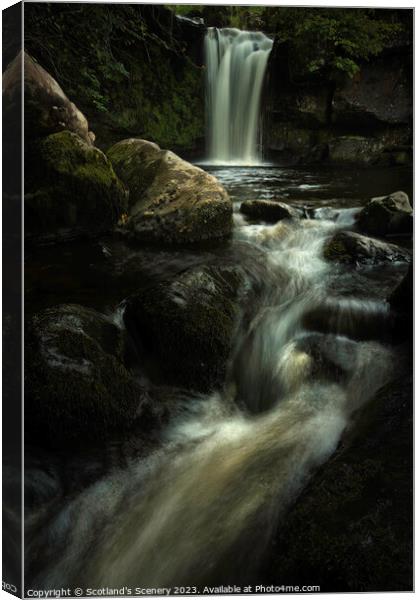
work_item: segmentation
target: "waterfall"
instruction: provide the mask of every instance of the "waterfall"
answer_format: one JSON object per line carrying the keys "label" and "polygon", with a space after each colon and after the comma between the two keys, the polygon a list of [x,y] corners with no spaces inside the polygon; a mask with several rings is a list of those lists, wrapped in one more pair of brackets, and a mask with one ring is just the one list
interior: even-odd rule
{"label": "waterfall", "polygon": [[262,88],[268,59],[273,43],[271,39],[260,32],[251,32],[230,28],[221,29],[209,27],[205,40],[205,53],[207,69],[207,144],[209,162],[217,164],[255,165],[261,163],[261,152],[258,142],[258,137],[260,122],[260,105]]}

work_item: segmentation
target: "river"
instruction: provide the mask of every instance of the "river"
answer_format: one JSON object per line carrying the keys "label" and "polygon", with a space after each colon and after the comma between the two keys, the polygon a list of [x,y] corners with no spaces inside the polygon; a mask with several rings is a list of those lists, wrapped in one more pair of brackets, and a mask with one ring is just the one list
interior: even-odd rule
{"label": "river", "polygon": [[[372,170],[315,170],[272,167],[240,168],[209,168],[227,187],[234,202],[234,231],[231,241],[198,249],[160,250],[127,248],[121,240],[68,244],[51,253],[50,248],[31,250],[26,261],[27,313],[64,301],[79,302],[113,315],[122,310],[121,301],[144,281],[174,275],[191,265],[226,262],[239,265],[258,291],[243,308],[243,319],[232,345],[231,365],[224,389],[211,394],[182,400],[183,408],[165,427],[151,451],[138,455],[117,442],[105,450],[69,448],[60,455],[29,448],[26,466],[26,534],[27,574],[30,587],[44,588],[118,586],[189,586],[247,584],[258,571],[274,531],[318,466],[330,457],[358,410],[371,400],[377,390],[396,375],[397,358],[392,347],[383,341],[381,333],[365,336],[360,330],[364,314],[386,323],[388,307],[384,299],[405,273],[407,265],[397,264],[352,268],[327,263],[323,256],[324,242],[338,230],[352,228],[356,210],[371,196],[403,189],[410,193],[410,172],[404,169]],[[275,224],[249,222],[239,211],[241,200],[281,198],[305,210],[309,218]],[[327,328],[308,327],[306,317],[311,311],[333,305],[339,317]],[[346,321],[346,336],[338,325]]]}

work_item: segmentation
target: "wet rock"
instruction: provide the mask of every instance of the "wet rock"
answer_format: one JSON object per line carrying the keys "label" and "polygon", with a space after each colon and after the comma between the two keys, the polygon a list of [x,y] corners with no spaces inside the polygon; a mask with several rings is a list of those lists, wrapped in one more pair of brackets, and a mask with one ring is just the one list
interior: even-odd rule
{"label": "wet rock", "polygon": [[375,138],[351,135],[353,136],[341,136],[334,139],[329,142],[329,161],[338,164],[370,164],[378,161],[385,150],[385,145],[380,138]]}
{"label": "wet rock", "polygon": [[410,251],[397,245],[388,243],[353,232],[347,231],[336,233],[328,242],[324,249],[324,255],[327,260],[348,264],[365,264],[370,265],[382,262],[409,262],[411,255]]}
{"label": "wet rock", "polygon": [[233,336],[239,311],[238,304],[242,278],[233,267],[209,267],[196,267],[186,271],[173,280],[161,282],[131,297],[128,301],[124,318],[128,329],[146,355],[155,359],[155,378],[200,391],[207,391],[223,384]]}
{"label": "wet rock", "polygon": [[74,103],[70,101],[54,78],[26,52],[20,52],[8,66],[3,76],[3,113],[6,121],[15,114],[16,110],[20,111],[22,62],[24,71],[25,131],[25,140],[46,136],[50,134],[68,130],[79,135],[87,144],[92,145],[95,138],[94,134],[89,131],[88,122],[86,118]]}
{"label": "wet rock", "polygon": [[260,574],[259,580],[274,583],[287,580],[290,584],[302,585],[302,580],[316,582],[324,592],[412,591],[412,468],[412,378],[404,372],[399,379],[383,388],[363,411],[352,431],[343,441],[336,453],[315,475],[280,525],[271,549],[265,572]]}
{"label": "wet rock", "polygon": [[115,145],[108,151],[108,155],[118,175],[130,190],[130,204],[129,217],[125,230],[135,239],[142,242],[160,242],[174,244],[195,242],[226,237],[232,232],[232,204],[226,191],[216,178],[197,167],[183,160],[170,151],[162,150],[155,144],[141,139],[127,139]]}
{"label": "wet rock", "polygon": [[77,305],[61,305],[46,310],[34,316],[28,325],[25,341],[25,408],[27,437],[40,443],[63,444],[72,440],[84,441],[106,439],[115,432],[127,431],[141,414],[146,414],[147,402],[142,390],[124,366],[125,340],[123,332],[105,317],[93,310]]}
{"label": "wet rock", "polygon": [[358,226],[361,231],[375,235],[399,234],[412,233],[413,227],[412,208],[407,194],[401,191],[397,191],[387,196],[372,198],[359,214],[358,222]]}
{"label": "wet rock", "polygon": [[240,212],[252,218],[257,220],[261,219],[270,222],[275,222],[284,219],[301,218],[301,212],[285,203],[277,201],[259,200],[244,201],[240,207]]}
{"label": "wet rock", "polygon": [[305,328],[311,331],[341,335],[357,340],[388,340],[391,330],[391,319],[385,302],[381,302],[351,298],[331,298],[313,307],[304,315],[302,320]]}
{"label": "wet rock", "polygon": [[281,158],[292,163],[300,159],[305,159],[310,156],[312,152],[322,144],[325,136],[318,130],[307,129],[302,125],[292,123],[289,120],[277,122],[273,115],[273,121],[268,129],[265,133],[267,148]]}
{"label": "wet rock", "polygon": [[[312,360],[311,370],[308,376],[318,379],[325,379],[335,381],[340,381],[344,379],[354,370],[357,354],[357,342],[348,338],[334,335],[325,335],[325,333],[313,332],[309,332],[299,337],[295,343],[298,351],[304,352],[310,356]],[[299,385],[301,385],[301,377],[298,376],[299,380]]]}
{"label": "wet rock", "polygon": [[76,134],[68,130],[48,136],[32,147],[25,164],[27,176],[25,182],[25,232],[28,239],[42,242],[66,240],[82,236],[91,237],[112,229],[126,210],[127,202],[127,191],[116,175],[107,157],[98,149],[88,144]]}

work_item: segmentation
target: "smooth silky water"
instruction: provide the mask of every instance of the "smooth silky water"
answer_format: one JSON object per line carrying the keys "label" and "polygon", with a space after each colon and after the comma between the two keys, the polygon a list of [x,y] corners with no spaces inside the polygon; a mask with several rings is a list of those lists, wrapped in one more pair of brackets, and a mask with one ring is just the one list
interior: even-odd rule
{"label": "smooth silky water", "polygon": [[242,31],[234,28],[209,28],[205,40],[205,53],[207,80],[206,89],[207,137],[207,163],[211,164],[256,165],[262,163],[262,152],[259,142],[261,130],[260,115],[261,95],[268,58],[274,42],[261,32]]}
{"label": "smooth silky water", "polygon": [[[214,255],[218,259],[238,253],[238,264],[247,278],[248,288],[231,354],[225,387],[207,396],[190,397],[184,404],[184,410],[172,419],[161,435],[158,448],[144,458],[129,457],[121,467],[113,465],[108,474],[80,490],[67,493],[61,488],[52,493],[53,467],[37,478],[28,476],[28,487],[53,500],[35,505],[27,514],[27,557],[32,587],[53,588],[64,586],[98,587],[245,584],[256,575],[274,533],[316,468],[333,454],[345,430],[357,426],[357,411],[373,398],[376,391],[393,377],[399,364],[391,346],[378,340],[388,315],[388,306],[382,299],[383,289],[401,278],[406,266],[396,265],[381,274],[381,285],[375,285],[375,269],[360,273],[327,263],[322,256],[324,243],[336,230],[352,228],[358,198],[346,198],[352,188],[347,180],[342,195],[337,187],[329,190],[331,210],[326,210],[328,175],[317,186],[314,180],[297,201],[313,210],[311,218],[271,225],[246,221],[239,211],[239,197],[252,195],[260,179],[258,196],[276,187],[264,184],[263,169],[253,175],[232,169],[217,172],[235,200],[234,233],[230,244]],[[290,198],[298,196],[303,182],[312,180],[278,170],[277,194],[289,188]],[[332,311],[336,318],[326,320],[328,328],[305,325],[314,309]],[[378,332],[363,340],[359,324],[366,314],[378,322]]]}

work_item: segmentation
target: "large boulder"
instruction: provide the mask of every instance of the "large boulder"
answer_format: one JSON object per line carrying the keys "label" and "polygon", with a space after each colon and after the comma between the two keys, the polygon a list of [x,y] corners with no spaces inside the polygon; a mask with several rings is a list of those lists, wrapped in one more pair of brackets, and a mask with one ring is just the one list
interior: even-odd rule
{"label": "large boulder", "polygon": [[130,210],[126,230],[136,239],[143,242],[186,243],[226,237],[230,234],[232,227],[232,204],[226,191],[216,178],[197,167],[183,160],[170,151],[161,150],[156,144],[140,139],[127,139],[113,146],[107,153],[117,174],[130,190]]}
{"label": "large boulder", "polygon": [[127,431],[134,423],[135,419],[147,410],[147,401],[143,392],[124,365],[125,341],[124,332],[99,312],[77,305],[61,305],[36,314],[27,326],[25,345],[25,403],[26,429],[28,437],[55,444],[65,443],[71,440],[87,441],[107,438],[115,432]]}
{"label": "large boulder", "polygon": [[259,200],[249,200],[242,203],[240,207],[240,212],[253,219],[259,220],[260,219],[270,222],[276,222],[280,220],[287,219],[300,218],[301,214],[298,210],[282,202],[277,201]]}
{"label": "large boulder", "polygon": [[230,267],[194,267],[170,281],[164,281],[145,289],[128,300],[124,318],[128,329],[140,348],[144,350],[147,356],[155,359],[158,380],[161,376],[166,382],[173,383],[204,392],[223,384],[238,312],[238,296],[240,292],[242,279],[236,270]]}
{"label": "large boulder", "polygon": [[384,262],[409,262],[411,257],[411,252],[405,248],[365,236],[355,232],[348,231],[344,231],[336,234],[328,241],[324,249],[324,255],[326,259],[346,264],[365,264],[369,265]]}
{"label": "large boulder", "polygon": [[92,144],[95,138],[94,134],[89,131],[88,122],[86,118],[78,108],[67,97],[55,79],[25,51],[19,53],[16,57],[8,66],[3,76],[3,111],[5,116],[9,115],[12,120],[17,110],[20,116],[21,98],[21,88],[22,66],[24,71],[24,94],[25,110],[24,119],[26,140],[44,136],[66,130],[76,133],[88,144]]}
{"label": "large boulder", "polygon": [[288,581],[290,585],[301,585],[303,580],[316,582],[324,592],[347,592],[412,591],[413,543],[412,537],[413,501],[412,479],[413,467],[412,379],[408,373],[403,371],[399,379],[383,388],[363,411],[351,433],[346,436],[333,456],[316,474],[280,524],[272,544],[264,573],[260,573],[259,580],[269,583]]}
{"label": "large boulder", "polygon": [[358,226],[361,231],[375,235],[401,234],[412,233],[413,227],[413,220],[412,216],[413,212],[409,199],[406,193],[399,191],[386,196],[372,198],[359,214],[358,221]]}
{"label": "large boulder", "polygon": [[49,135],[31,147],[26,163],[25,200],[25,233],[27,238],[39,241],[55,241],[82,236],[90,237],[111,230],[117,223],[122,214],[127,210],[127,191],[116,175],[107,157],[98,149],[90,145],[76,134],[69,131]]}

